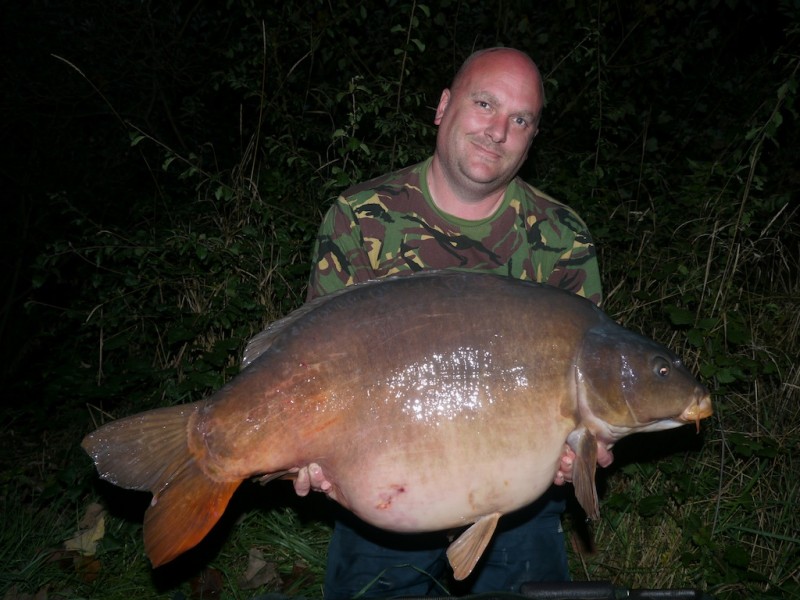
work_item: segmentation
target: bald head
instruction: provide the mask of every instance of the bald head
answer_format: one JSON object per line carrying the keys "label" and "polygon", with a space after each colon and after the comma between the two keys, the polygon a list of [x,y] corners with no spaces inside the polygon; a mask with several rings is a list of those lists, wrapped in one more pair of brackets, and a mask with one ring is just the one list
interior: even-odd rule
{"label": "bald head", "polygon": [[457,93],[475,71],[514,70],[531,85],[535,88],[535,97],[534,102],[540,106],[536,119],[537,126],[541,115],[541,109],[544,105],[545,101],[543,82],[538,68],[534,61],[524,52],[512,48],[494,47],[479,50],[470,55],[463,63],[454,77],[450,88],[453,93]]}
{"label": "bald head", "polygon": [[505,189],[525,160],[531,144],[538,131],[538,125],[544,101],[541,77],[535,63],[523,52],[506,48],[493,48],[477,52],[468,58],[457,74],[450,88],[443,90],[433,122],[439,126],[436,148],[428,177],[434,200],[440,208],[451,214],[469,219],[483,218],[493,210],[502,199]]}

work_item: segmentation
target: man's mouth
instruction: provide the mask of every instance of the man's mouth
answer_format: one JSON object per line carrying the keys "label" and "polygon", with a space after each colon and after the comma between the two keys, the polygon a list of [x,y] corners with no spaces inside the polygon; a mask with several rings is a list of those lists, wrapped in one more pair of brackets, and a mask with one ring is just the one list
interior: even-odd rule
{"label": "man's mouth", "polygon": [[472,143],[480,150],[482,154],[495,159],[499,159],[502,155],[491,148],[483,144],[473,141]]}

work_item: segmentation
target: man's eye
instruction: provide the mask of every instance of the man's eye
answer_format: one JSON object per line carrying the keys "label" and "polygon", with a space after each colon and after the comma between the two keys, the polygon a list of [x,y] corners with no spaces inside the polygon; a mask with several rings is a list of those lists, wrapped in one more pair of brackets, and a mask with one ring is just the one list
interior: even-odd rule
{"label": "man's eye", "polygon": [[526,118],[518,117],[515,119],[515,123],[520,126],[527,126],[528,123]]}
{"label": "man's eye", "polygon": [[489,103],[485,101],[477,101],[477,105],[482,108],[489,108]]}

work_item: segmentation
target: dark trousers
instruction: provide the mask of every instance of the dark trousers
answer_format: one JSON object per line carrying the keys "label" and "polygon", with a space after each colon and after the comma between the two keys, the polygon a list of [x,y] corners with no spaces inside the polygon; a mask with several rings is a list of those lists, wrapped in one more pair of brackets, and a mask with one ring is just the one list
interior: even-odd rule
{"label": "dark trousers", "polygon": [[[416,535],[391,534],[365,524],[348,513],[336,522],[329,548],[324,593],[325,600],[348,600],[352,598],[381,598],[446,595],[446,589],[442,583],[449,571],[445,550],[449,542],[444,533]],[[568,581],[569,577],[564,537],[561,527],[561,518],[564,508],[561,489],[554,488],[532,506],[503,517],[493,538],[473,573],[463,582],[456,582],[452,591],[464,593],[504,592],[518,592],[521,584],[530,581]]]}

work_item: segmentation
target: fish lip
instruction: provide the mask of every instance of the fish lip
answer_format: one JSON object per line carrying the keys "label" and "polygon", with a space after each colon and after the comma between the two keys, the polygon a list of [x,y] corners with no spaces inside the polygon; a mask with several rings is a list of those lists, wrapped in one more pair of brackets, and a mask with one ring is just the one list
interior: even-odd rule
{"label": "fish lip", "polygon": [[698,434],[700,429],[700,420],[711,416],[713,413],[711,402],[710,393],[706,390],[702,390],[703,396],[696,399],[695,403],[689,405],[677,419],[686,423],[695,422]]}
{"label": "fish lip", "polygon": [[704,396],[688,406],[679,417],[680,420],[687,422],[698,421],[705,418],[710,417],[713,413],[710,396],[707,392]]}

